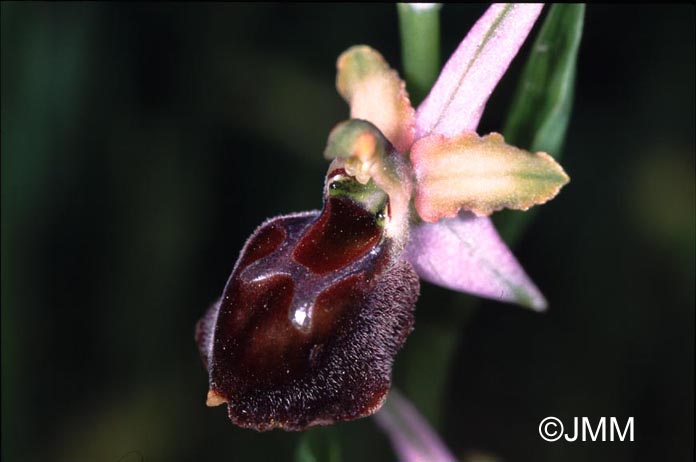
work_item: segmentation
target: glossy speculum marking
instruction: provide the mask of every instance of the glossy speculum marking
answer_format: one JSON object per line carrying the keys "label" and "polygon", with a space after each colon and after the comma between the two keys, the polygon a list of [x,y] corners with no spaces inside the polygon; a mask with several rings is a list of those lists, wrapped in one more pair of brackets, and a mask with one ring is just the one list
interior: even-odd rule
{"label": "glossy speculum marking", "polygon": [[302,213],[274,218],[261,225],[248,240],[219,302],[211,308],[197,326],[196,337],[210,380],[209,404],[227,403],[231,420],[237,425],[262,430],[277,428],[301,430],[309,426],[353,419],[373,413],[380,407],[390,386],[392,359],[412,329],[414,308],[419,289],[418,277],[392,240],[385,237],[383,225],[387,202],[383,201],[380,207],[369,207],[349,194],[327,195],[323,211]]}

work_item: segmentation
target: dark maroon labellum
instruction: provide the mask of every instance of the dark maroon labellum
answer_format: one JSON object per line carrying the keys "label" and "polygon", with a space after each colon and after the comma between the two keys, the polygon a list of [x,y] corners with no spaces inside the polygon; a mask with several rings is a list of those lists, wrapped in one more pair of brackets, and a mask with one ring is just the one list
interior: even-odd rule
{"label": "dark maroon labellum", "polygon": [[274,218],[261,225],[247,241],[219,302],[210,309],[197,325],[196,339],[210,378],[209,405],[227,403],[230,419],[237,425],[263,431],[275,428],[298,430],[366,416],[379,409],[390,386],[393,358],[412,329],[413,311],[419,290],[419,280],[409,263],[401,258],[401,250],[384,233],[381,213],[370,212],[348,196],[328,196],[322,212],[308,212]]}

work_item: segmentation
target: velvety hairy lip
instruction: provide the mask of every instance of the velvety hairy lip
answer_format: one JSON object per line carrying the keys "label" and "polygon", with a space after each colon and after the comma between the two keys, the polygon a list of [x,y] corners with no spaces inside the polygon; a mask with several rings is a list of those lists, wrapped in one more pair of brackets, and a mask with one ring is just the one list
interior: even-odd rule
{"label": "velvety hairy lip", "polygon": [[411,266],[383,235],[383,230],[374,216],[347,197],[327,198],[324,211],[277,217],[260,226],[248,240],[219,302],[212,306],[197,326],[196,339],[210,378],[209,406],[227,403],[230,419],[237,425],[262,431],[277,428],[300,430],[312,425],[325,424],[366,416],[379,409],[390,387],[392,359],[412,329],[414,309],[419,290],[419,280]]}

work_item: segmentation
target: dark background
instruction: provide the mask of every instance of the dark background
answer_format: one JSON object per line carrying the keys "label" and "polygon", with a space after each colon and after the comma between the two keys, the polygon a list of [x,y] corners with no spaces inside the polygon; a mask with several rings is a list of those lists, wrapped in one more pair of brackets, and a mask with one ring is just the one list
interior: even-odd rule
{"label": "dark background", "polygon": [[[330,127],[347,117],[347,107],[334,89],[335,58],[351,44],[366,43],[381,51],[394,67],[401,70],[396,10],[393,5],[92,4],[2,3],[2,461],[92,461],[291,460],[300,435],[278,431],[262,434],[233,427],[222,408],[206,409],[207,378],[193,341],[193,324],[221,291],[244,240],[263,219],[278,214],[320,207],[325,162],[321,155]],[[551,303],[544,316],[511,306],[486,301],[473,308],[472,298],[424,284],[414,332],[397,360],[395,383],[418,405],[461,460],[482,454],[508,461],[615,461],[691,460],[694,440],[694,275],[695,271],[694,110],[694,5],[588,7],[579,60],[575,106],[562,163],[573,180],[555,200],[543,206],[514,252]],[[537,435],[537,424],[548,415],[570,423],[573,416],[635,418],[635,443],[546,443]],[[336,426],[345,461],[397,460],[371,418]],[[442,9],[442,55],[447,58],[485,7],[449,4]],[[530,44],[526,45],[490,101],[479,131],[500,130]],[[438,384],[436,369],[450,371]]]}

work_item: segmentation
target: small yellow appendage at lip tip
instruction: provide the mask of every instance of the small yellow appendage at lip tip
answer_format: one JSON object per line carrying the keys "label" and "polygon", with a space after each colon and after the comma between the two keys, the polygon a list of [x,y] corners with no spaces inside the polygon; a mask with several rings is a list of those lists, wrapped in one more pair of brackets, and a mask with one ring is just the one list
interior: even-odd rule
{"label": "small yellow appendage at lip tip", "polygon": [[207,395],[206,406],[210,407],[214,407],[218,406],[227,402],[227,400],[215,391],[210,388]]}

